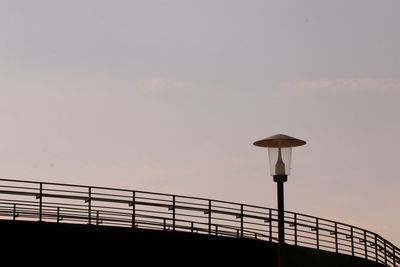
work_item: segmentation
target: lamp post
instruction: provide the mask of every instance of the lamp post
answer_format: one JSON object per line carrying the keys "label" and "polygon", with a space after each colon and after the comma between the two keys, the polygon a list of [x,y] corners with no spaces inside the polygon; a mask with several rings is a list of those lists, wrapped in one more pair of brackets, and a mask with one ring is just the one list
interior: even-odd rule
{"label": "lamp post", "polygon": [[282,134],[277,134],[255,142],[253,144],[260,147],[267,147],[268,149],[270,169],[270,173],[273,177],[273,179],[277,184],[278,219],[278,266],[283,266],[283,247],[285,242],[284,223],[284,184],[287,180],[287,176],[290,174],[291,156],[292,147],[301,146],[306,144],[305,141]]}

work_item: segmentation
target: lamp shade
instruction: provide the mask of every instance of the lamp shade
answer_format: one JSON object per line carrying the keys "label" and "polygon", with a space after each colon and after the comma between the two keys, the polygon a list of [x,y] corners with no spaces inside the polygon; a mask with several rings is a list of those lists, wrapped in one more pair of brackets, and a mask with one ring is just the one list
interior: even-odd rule
{"label": "lamp shade", "polygon": [[271,176],[278,175],[289,175],[291,167],[291,157],[292,147],[301,146],[306,144],[306,142],[302,140],[296,138],[281,134],[277,134],[255,142],[253,143],[255,146],[266,147],[268,148],[270,171]]}

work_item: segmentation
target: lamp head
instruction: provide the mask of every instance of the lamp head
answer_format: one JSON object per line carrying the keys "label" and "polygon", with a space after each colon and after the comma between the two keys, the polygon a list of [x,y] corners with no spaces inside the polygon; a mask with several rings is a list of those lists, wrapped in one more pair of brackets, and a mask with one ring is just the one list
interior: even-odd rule
{"label": "lamp head", "polygon": [[272,176],[279,175],[290,175],[291,159],[291,155],[292,147],[301,146],[306,144],[306,142],[302,140],[296,138],[281,134],[277,134],[255,142],[253,143],[255,146],[266,147],[268,148],[269,159],[270,163],[270,172]]}

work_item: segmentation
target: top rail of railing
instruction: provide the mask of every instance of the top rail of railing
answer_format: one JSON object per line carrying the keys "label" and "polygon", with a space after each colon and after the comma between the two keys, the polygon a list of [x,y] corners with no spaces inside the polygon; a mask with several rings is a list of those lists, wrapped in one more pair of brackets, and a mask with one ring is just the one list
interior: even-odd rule
{"label": "top rail of railing", "polygon": [[[45,182],[7,179],[0,179],[0,218],[5,219],[89,224],[178,231],[242,238],[250,238],[276,242],[278,238],[278,221],[276,209],[225,201],[178,195],[104,187]],[[294,212],[285,211],[285,239],[288,244],[307,247],[360,257],[381,263],[387,266],[400,267],[400,249],[379,235],[356,226]]]}

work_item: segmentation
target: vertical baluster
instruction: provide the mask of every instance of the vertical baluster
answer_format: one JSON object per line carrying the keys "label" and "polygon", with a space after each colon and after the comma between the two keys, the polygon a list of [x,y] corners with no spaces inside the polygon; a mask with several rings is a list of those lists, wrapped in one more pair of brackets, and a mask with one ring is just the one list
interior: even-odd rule
{"label": "vertical baluster", "polygon": [[88,201],[87,199],[88,203],[88,224],[91,225],[91,200],[92,188],[90,187],[88,187]]}
{"label": "vertical baluster", "polygon": [[39,196],[39,220],[41,223],[42,219],[42,197],[43,185],[44,184],[40,183]]}
{"label": "vertical baluster", "polygon": [[131,223],[131,227],[134,228],[136,227],[136,221],[135,223],[136,217],[136,195],[134,190],[132,193],[132,214]]}
{"label": "vertical baluster", "polygon": [[316,230],[315,228],[316,232],[316,244],[318,250],[319,248],[319,218],[316,218]]}
{"label": "vertical baluster", "polygon": [[272,242],[272,211],[273,210],[269,209],[269,241]]}
{"label": "vertical baluster", "polygon": [[17,216],[16,213],[16,204],[13,204],[13,220],[15,221]]}
{"label": "vertical baluster", "polygon": [[99,210],[97,210],[96,213],[96,225],[99,225]]}
{"label": "vertical baluster", "polygon": [[212,206],[211,200],[209,200],[208,209],[208,234],[211,234],[211,204]]}
{"label": "vertical baluster", "polygon": [[297,213],[294,213],[294,238],[295,244],[297,247]]}
{"label": "vertical baluster", "polygon": [[353,230],[353,226],[351,226],[350,229],[351,246],[351,251],[353,257],[354,255],[354,245]]}
{"label": "vertical baluster", "polygon": [[377,237],[375,233],[374,235],[375,249],[375,259],[377,263],[379,261],[378,252],[378,248]]}
{"label": "vertical baluster", "polygon": [[240,229],[241,233],[240,235],[242,239],[243,237],[243,221],[244,223],[243,219],[244,220],[243,216],[244,218],[243,213],[243,204],[241,204],[241,208],[240,212],[241,212],[240,216],[241,220]]}
{"label": "vertical baluster", "polygon": [[335,222],[334,227],[335,227],[334,232],[335,230],[335,250],[337,254],[338,252],[338,231],[337,222]]}
{"label": "vertical baluster", "polygon": [[367,244],[367,234],[365,229],[364,231],[364,246],[365,258],[368,259],[368,255]]}
{"label": "vertical baluster", "polygon": [[387,267],[387,242],[388,241],[384,240],[384,262]]}
{"label": "vertical baluster", "polygon": [[59,223],[60,219],[60,209],[61,208],[57,207],[57,223]]}
{"label": "vertical baluster", "polygon": [[176,216],[175,209],[176,201],[176,197],[177,196],[173,195],[173,201],[172,205],[173,203],[172,210],[173,214],[172,215],[172,230],[175,231],[175,225],[176,221],[175,223]]}

